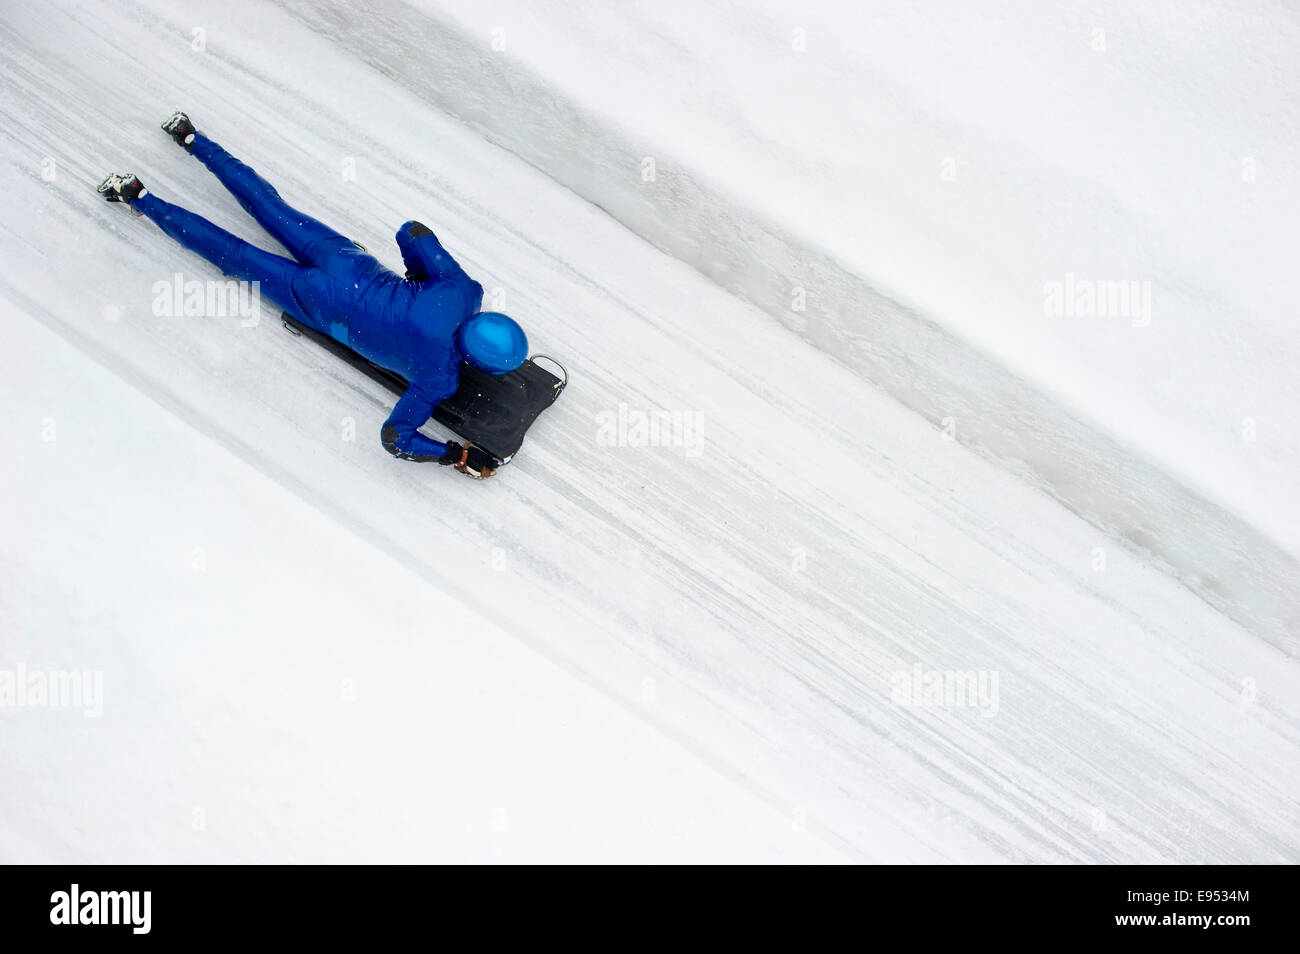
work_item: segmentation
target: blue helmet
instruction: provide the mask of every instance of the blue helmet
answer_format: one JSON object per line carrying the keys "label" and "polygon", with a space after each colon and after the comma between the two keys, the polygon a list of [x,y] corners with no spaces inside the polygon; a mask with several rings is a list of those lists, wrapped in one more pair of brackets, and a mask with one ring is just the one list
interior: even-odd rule
{"label": "blue helmet", "polygon": [[460,327],[458,333],[459,346],[466,359],[476,367],[491,374],[503,374],[519,367],[527,357],[528,345],[525,333],[515,321],[504,314],[493,312],[482,312],[467,319]]}

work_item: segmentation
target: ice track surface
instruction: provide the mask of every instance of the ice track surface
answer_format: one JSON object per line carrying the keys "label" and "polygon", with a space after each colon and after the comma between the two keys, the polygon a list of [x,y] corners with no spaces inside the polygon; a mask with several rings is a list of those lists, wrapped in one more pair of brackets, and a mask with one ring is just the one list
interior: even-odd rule
{"label": "ice track surface", "polygon": [[[734,786],[772,806],[780,823],[850,859],[880,861],[1287,862],[1300,856],[1300,668],[1280,649],[1245,630],[1030,486],[957,444],[788,330],[643,241],[606,215],[268,4],[238,2],[185,13],[166,3],[49,4],[15,9],[0,24],[5,209],[0,287],[8,323],[35,322],[348,532],[339,565],[371,549],[402,565],[405,590],[373,592],[373,627],[383,630],[387,601],[423,600],[484,619],[652,728]],[[144,220],[99,200],[93,187],[107,171],[136,171],[150,188],[273,250],[274,246],[203,168],[168,141],[157,125],[176,106],[298,204],[399,266],[393,231],[410,217],[428,223],[463,264],[530,332],[533,348],[565,359],[572,383],[499,478],[482,484],[387,457],[377,439],[390,399],[379,387],[281,328],[269,309],[259,323],[154,316],[153,282],[220,276]],[[698,414],[703,450],[608,445],[598,439],[598,415],[620,409]],[[998,677],[994,706],[910,707],[892,697],[897,673],[978,671]],[[76,785],[78,765],[51,757],[53,809],[84,818],[80,844],[93,855],[112,827],[94,807],[113,792]],[[42,414],[8,418],[6,484],[31,491]],[[10,491],[2,508],[7,560],[40,545],[49,527]],[[7,781],[8,824],[38,857],[58,840],[29,817],[22,777]],[[270,762],[296,738],[252,734],[227,758]],[[142,605],[134,653],[147,659],[169,635]],[[40,747],[41,724],[10,720],[0,750]],[[312,631],[266,631],[275,652],[314,653]],[[99,471],[131,466],[108,455],[76,460],[89,487]],[[144,684],[170,678],[165,661],[121,676]],[[359,629],[343,639],[361,657],[375,633]],[[202,20],[206,50],[194,52],[190,32]],[[131,549],[104,559],[144,560]]]}

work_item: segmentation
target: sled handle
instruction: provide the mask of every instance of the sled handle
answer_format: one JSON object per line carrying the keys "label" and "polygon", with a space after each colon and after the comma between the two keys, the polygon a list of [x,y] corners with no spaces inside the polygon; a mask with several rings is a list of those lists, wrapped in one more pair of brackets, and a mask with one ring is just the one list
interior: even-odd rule
{"label": "sled handle", "polygon": [[531,356],[530,360],[535,363],[540,359],[544,359],[552,363],[560,370],[562,378],[559,388],[561,391],[567,386],[568,376],[567,369],[556,359],[548,355],[542,354]]}

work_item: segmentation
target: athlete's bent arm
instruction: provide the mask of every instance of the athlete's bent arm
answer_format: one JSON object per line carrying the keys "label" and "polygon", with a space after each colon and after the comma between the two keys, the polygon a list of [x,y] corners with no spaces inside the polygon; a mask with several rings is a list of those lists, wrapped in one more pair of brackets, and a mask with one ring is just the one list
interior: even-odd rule
{"label": "athlete's bent arm", "polygon": [[399,459],[423,462],[433,461],[443,464],[453,464],[459,461],[463,453],[462,447],[454,442],[439,442],[420,434],[417,430],[431,417],[434,407],[447,395],[431,393],[417,385],[411,385],[396,405],[381,429],[381,442],[388,452]]}

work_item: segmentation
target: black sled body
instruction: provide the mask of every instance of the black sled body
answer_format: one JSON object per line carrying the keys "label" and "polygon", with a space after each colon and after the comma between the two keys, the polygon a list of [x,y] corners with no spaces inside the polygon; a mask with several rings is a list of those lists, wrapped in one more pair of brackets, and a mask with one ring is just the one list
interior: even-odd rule
{"label": "black sled body", "polygon": [[[529,358],[516,370],[500,375],[490,375],[467,364],[461,366],[458,390],[435,407],[433,418],[464,440],[477,446],[505,465],[521,446],[526,432],[540,414],[554,403],[567,383],[567,375],[561,379]],[[374,364],[335,339],[303,324],[288,314],[281,314],[284,327],[295,335],[310,339],[382,385],[398,397],[405,393],[409,382],[399,374]]]}

